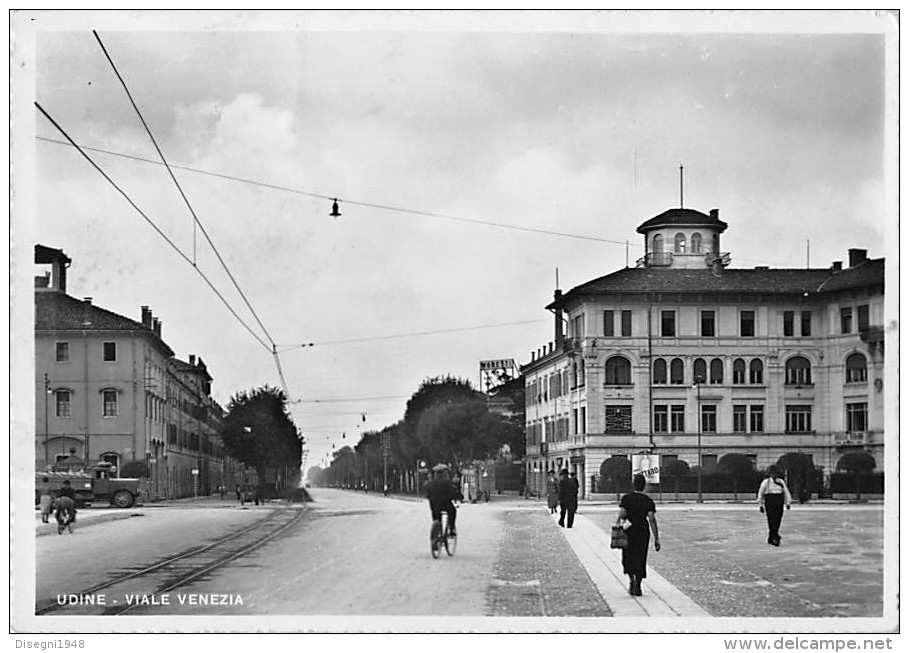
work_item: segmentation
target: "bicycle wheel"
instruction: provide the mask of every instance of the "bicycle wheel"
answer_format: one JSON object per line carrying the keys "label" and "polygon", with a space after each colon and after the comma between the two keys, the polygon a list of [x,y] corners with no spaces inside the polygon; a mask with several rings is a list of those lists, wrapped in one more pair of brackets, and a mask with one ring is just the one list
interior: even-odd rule
{"label": "bicycle wheel", "polygon": [[430,535],[431,553],[434,558],[438,558],[440,555],[441,544],[440,540],[442,537],[442,525],[440,521],[433,521]]}

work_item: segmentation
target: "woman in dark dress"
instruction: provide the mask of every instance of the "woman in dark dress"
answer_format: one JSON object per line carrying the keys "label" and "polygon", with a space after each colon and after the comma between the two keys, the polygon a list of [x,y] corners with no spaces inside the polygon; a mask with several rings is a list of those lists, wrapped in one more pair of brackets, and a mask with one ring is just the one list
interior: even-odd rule
{"label": "woman in dark dress", "polygon": [[660,542],[653,500],[643,492],[646,485],[644,476],[639,474],[634,477],[633,484],[634,492],[623,496],[620,503],[618,524],[627,519],[631,524],[626,530],[628,545],[622,552],[623,571],[630,577],[629,593],[634,596],[641,596],[641,580],[646,577],[646,564],[651,530],[653,531],[655,551],[660,551]]}

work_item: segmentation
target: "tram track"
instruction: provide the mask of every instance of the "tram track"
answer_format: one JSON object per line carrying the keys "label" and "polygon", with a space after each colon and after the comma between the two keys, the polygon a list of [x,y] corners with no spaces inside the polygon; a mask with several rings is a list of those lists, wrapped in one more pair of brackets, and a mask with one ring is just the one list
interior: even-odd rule
{"label": "tram track", "polygon": [[210,574],[220,568],[254,551],[292,528],[301,521],[306,512],[303,508],[285,508],[272,511],[266,517],[199,547],[168,556],[140,568],[126,571],[81,591],[65,595],[68,599],[61,603],[59,597],[37,601],[35,612],[36,616],[63,612],[68,615],[118,615],[151,606],[162,605],[162,599],[170,593]]}

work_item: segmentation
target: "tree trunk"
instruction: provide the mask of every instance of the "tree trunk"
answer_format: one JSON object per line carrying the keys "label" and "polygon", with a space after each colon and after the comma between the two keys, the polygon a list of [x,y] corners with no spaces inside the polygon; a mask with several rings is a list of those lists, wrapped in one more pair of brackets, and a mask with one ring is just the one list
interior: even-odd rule
{"label": "tree trunk", "polygon": [[733,483],[734,497],[734,501],[738,501],[737,484],[737,476],[733,475],[732,479]]}
{"label": "tree trunk", "polygon": [[676,475],[675,480],[675,500],[679,502],[680,484],[680,477]]}

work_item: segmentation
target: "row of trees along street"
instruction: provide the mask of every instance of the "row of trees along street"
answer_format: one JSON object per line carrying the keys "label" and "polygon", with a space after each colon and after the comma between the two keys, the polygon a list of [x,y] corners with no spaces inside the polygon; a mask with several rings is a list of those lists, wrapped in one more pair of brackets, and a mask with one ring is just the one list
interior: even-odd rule
{"label": "row of trees along street", "polygon": [[333,452],[329,469],[314,466],[307,470],[307,479],[315,486],[363,487],[381,491],[384,485],[383,440],[387,445],[387,466],[389,491],[412,491],[416,487],[414,480],[421,462],[428,468],[442,461],[459,470],[474,463],[494,459],[504,447],[516,458],[523,457],[524,443],[523,425],[520,418],[488,411],[486,395],[473,389],[469,381],[445,375],[425,380],[407,402],[404,417],[396,423],[377,431],[364,432],[355,446],[345,446]]}
{"label": "row of trees along street", "polygon": [[[857,499],[861,499],[863,486],[873,485],[872,492],[882,493],[883,474],[872,474],[876,464],[873,456],[865,452],[848,452],[838,460],[835,473],[830,476],[828,486],[824,485],[823,470],[815,466],[811,456],[803,453],[789,452],[781,456],[776,463],[795,500],[806,498],[813,493],[826,496],[835,493],[850,493],[853,489]],[[732,492],[734,500],[738,500],[740,491],[753,497],[766,473],[756,469],[751,459],[741,453],[729,453],[720,457],[716,466],[716,472],[707,473],[702,469],[702,488],[704,492]],[[595,486],[598,492],[613,492],[620,494],[631,490],[631,462],[626,456],[618,455],[605,460],[596,479]],[[676,459],[668,462],[660,470],[662,492],[674,491],[677,499],[680,492],[696,492],[697,467],[692,468],[683,460]]]}
{"label": "row of trees along street", "polygon": [[[303,440],[292,420],[283,390],[266,385],[249,391],[241,391],[230,398],[227,407],[227,414],[222,425],[221,434],[225,450],[230,456],[255,471],[257,479],[249,478],[250,484],[259,484],[265,498],[287,494],[298,486]],[[247,479],[237,479],[241,482]]]}

